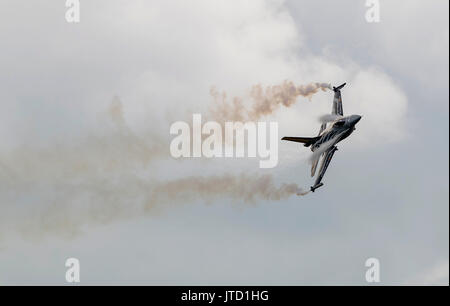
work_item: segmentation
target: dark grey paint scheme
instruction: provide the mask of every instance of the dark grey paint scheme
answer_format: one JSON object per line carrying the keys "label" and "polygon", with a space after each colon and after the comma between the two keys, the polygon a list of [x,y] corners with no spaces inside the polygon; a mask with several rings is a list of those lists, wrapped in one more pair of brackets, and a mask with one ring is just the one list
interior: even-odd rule
{"label": "dark grey paint scheme", "polygon": [[345,117],[343,115],[343,111],[341,93],[341,89],[347,84],[345,83],[337,87],[333,87],[334,94],[333,105],[331,114],[339,117],[327,126],[327,122],[322,124],[319,133],[318,137],[283,137],[282,140],[286,140],[303,143],[305,147],[310,147],[313,152],[317,151],[318,155],[312,163],[311,176],[315,176],[316,168],[321,157],[322,157],[322,161],[320,169],[315,181],[314,186],[311,186],[311,191],[315,191],[319,187],[323,186],[322,179],[334,154],[337,150],[336,144],[346,138],[355,130],[355,126],[362,117],[359,115],[352,115]]}

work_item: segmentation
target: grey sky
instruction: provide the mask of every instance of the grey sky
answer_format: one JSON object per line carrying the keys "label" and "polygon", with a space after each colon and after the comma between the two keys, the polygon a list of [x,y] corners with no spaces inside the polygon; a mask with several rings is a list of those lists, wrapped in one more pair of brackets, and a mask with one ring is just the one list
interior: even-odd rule
{"label": "grey sky", "polygon": [[[449,230],[448,155],[448,1],[381,1],[381,23],[369,24],[364,19],[366,1],[190,1],[82,1],[80,24],[66,24],[64,3],[49,1],[2,1],[0,5],[0,89],[0,138],[0,284],[65,284],[65,258],[80,258],[82,284],[366,284],[364,261],[371,256],[380,259],[382,284],[448,284]],[[171,160],[168,155],[169,127],[174,120],[188,120],[193,112],[206,112],[212,100],[209,95],[210,85],[238,97],[255,84],[276,85],[286,78],[300,84],[311,82],[349,83],[343,91],[344,112],[365,115],[354,135],[341,145],[325,177],[325,186],[307,197],[250,204],[223,198],[210,203],[178,201],[156,207],[147,213],[134,212],[140,194],[133,187],[134,175],[149,181],[168,180],[184,176],[229,173],[273,174],[277,184],[294,182],[306,187],[310,185],[307,149],[280,142],[278,168],[259,170],[257,160]],[[296,106],[280,110],[266,119],[279,121],[281,135],[314,135],[319,129],[318,116],[331,111],[331,92],[316,94],[311,101],[300,98]],[[94,165],[120,160],[107,171],[99,166],[74,187],[75,192],[105,177],[125,186],[111,191],[111,198],[84,198],[57,190],[67,163],[75,163],[80,155]],[[125,121],[131,130],[148,144],[162,141],[167,157],[146,163],[133,142],[123,145],[106,113],[115,94],[122,100]],[[122,205],[128,212],[105,223],[102,208],[111,203]],[[95,219],[86,218],[91,208],[100,209]]]}

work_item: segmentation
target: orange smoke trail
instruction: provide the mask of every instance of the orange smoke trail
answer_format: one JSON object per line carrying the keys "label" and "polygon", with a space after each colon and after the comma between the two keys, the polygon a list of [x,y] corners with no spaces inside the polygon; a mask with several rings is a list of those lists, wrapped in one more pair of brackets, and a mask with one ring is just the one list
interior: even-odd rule
{"label": "orange smoke trail", "polygon": [[225,92],[219,93],[213,86],[209,92],[214,99],[214,105],[210,113],[219,121],[255,121],[264,116],[272,114],[281,106],[289,107],[296,103],[296,101],[299,96],[310,98],[320,90],[324,91],[331,89],[331,85],[326,83],[312,83],[305,85],[296,85],[290,81],[285,81],[279,85],[275,85],[264,87],[259,84],[252,87],[249,94],[250,100],[250,104],[246,105],[241,97],[234,97],[229,101]]}

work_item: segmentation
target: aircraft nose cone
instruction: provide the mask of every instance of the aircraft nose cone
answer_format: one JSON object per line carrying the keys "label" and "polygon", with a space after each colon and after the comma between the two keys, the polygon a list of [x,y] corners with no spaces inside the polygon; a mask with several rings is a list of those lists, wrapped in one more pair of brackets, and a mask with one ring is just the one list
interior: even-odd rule
{"label": "aircraft nose cone", "polygon": [[359,122],[361,120],[362,116],[358,115],[353,115],[352,118],[353,124],[355,124]]}

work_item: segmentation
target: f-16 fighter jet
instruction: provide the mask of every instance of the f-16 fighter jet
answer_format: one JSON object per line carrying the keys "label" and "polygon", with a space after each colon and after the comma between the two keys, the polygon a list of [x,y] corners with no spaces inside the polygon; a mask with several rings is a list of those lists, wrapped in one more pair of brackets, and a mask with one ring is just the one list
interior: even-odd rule
{"label": "f-16 fighter jet", "polygon": [[335,119],[331,121],[329,125],[325,122],[321,125],[319,133],[317,137],[283,137],[282,140],[284,140],[303,143],[305,147],[310,147],[313,152],[313,157],[311,171],[311,177],[314,177],[319,160],[322,159],[321,165],[315,183],[310,189],[313,193],[318,188],[324,185],[321,181],[334,154],[337,150],[336,144],[348,137],[355,129],[355,125],[360,121],[361,117],[360,115],[352,115],[344,117],[341,94],[341,89],[347,84],[345,83],[337,87],[333,87],[334,95],[331,117]]}

